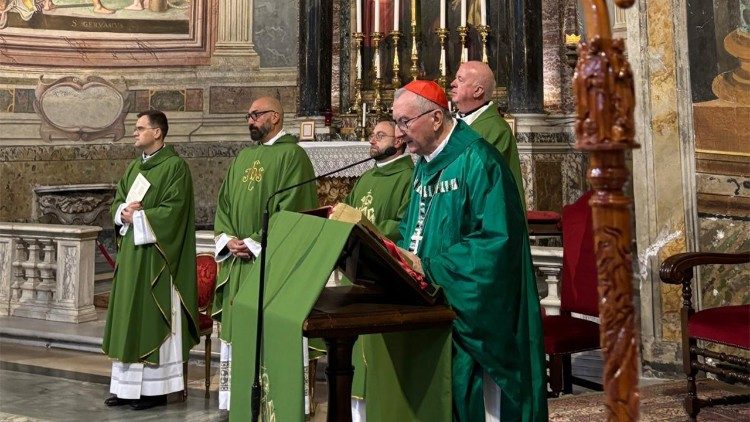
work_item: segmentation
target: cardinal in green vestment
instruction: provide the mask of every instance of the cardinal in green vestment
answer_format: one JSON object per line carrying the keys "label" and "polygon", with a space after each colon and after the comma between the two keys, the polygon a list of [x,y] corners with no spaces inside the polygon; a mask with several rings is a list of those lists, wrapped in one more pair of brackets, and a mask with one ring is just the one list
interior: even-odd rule
{"label": "cardinal in green vestment", "polygon": [[461,64],[451,85],[451,99],[457,106],[460,118],[473,129],[478,132],[480,136],[496,148],[507,164],[513,176],[524,210],[526,210],[525,195],[516,140],[508,123],[499,113],[495,104],[491,101],[495,84],[494,76],[490,67],[485,63],[478,61],[469,61]]}
{"label": "cardinal in green vestment", "polygon": [[399,245],[431,282],[441,287],[449,304],[458,316],[453,325],[453,416],[456,421],[481,421],[487,415],[495,420],[510,421],[547,421],[545,364],[540,309],[523,209],[512,173],[498,152],[464,122],[453,120],[448,112],[446,95],[435,82],[416,80],[396,92],[392,115],[396,123],[396,136],[403,137],[410,152],[420,156],[414,170],[414,188],[408,209],[400,226],[401,240]]}
{"label": "cardinal in green vestment", "polygon": [[183,390],[182,362],[187,361],[190,349],[198,342],[195,231],[194,224],[195,216],[192,177],[186,162],[178,156],[173,147],[163,145],[168,129],[167,117],[160,111],[153,110],[139,114],[134,135],[136,147],[142,151],[142,156],[132,161],[118,184],[111,211],[119,236],[119,247],[110,296],[102,349],[113,361],[110,396],[105,402],[109,407],[130,404],[138,410],[166,404],[166,394]]}
{"label": "cardinal in green vestment", "polygon": [[[221,322],[221,350],[219,404],[220,409],[229,409],[229,386],[231,374],[231,326],[232,320],[231,303],[241,284],[247,281],[255,257],[260,255],[260,235],[262,223],[262,215],[268,199],[274,192],[314,177],[313,165],[306,153],[297,143],[297,139],[283,130],[283,108],[279,101],[270,97],[262,97],[253,102],[247,114],[248,125],[251,137],[257,144],[243,149],[231,164],[219,192],[214,228],[216,245],[215,258],[220,263],[211,316]],[[312,182],[276,195],[271,201],[269,208],[271,214],[280,210],[298,211],[317,208],[316,184]],[[250,330],[247,335],[254,335],[254,330]]]}

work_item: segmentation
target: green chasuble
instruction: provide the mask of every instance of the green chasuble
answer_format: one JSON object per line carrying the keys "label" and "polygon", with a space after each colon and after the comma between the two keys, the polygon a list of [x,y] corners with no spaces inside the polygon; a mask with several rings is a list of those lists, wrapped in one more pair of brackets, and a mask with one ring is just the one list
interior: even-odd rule
{"label": "green chasuble", "polygon": [[[307,154],[297,143],[296,138],[291,135],[283,135],[271,145],[256,145],[245,148],[238,155],[229,168],[219,193],[214,229],[217,235],[222,233],[240,239],[250,238],[259,242],[264,207],[269,196],[278,190],[314,177],[314,170]],[[231,342],[231,313],[222,312],[230,303],[243,281],[248,277],[253,261],[240,259],[231,256],[220,263],[211,316],[222,323],[220,339]],[[268,207],[271,214],[280,210],[298,211],[317,208],[316,184],[312,182],[276,195]]]}
{"label": "green chasuble", "polygon": [[373,223],[385,236],[394,241],[398,240],[398,226],[409,202],[411,191],[411,184],[413,173],[413,162],[410,155],[406,154],[382,166],[377,166],[363,173],[357,181],[349,194],[345,199],[345,203],[361,211],[365,217]]}
{"label": "green chasuble", "polygon": [[151,184],[142,201],[142,208],[157,240],[156,243],[134,246],[134,231],[131,226],[120,240],[109,303],[102,348],[105,354],[124,363],[147,362],[153,364],[159,364],[159,348],[171,331],[171,285],[175,287],[181,300],[182,336],[183,359],[187,360],[189,351],[199,340],[197,322],[196,254],[194,221],[195,217],[192,179],[188,166],[176,153],[172,146],[166,146],[144,163],[140,157],[131,163],[119,183],[111,210],[112,217],[126,197],[136,177],[141,173]]}
{"label": "green chasuble", "polygon": [[491,105],[473,121],[470,127],[476,131],[488,142],[496,148],[507,164],[514,178],[517,189],[520,196],[524,211],[527,209],[525,201],[525,195],[516,140],[512,132],[510,125],[502,117],[494,104],[489,104]]}
{"label": "green chasuble", "polygon": [[[304,398],[302,342],[302,324],[310,312],[342,252],[353,226],[352,224],[296,213],[281,211],[271,218],[267,253],[263,337],[261,366],[263,373],[261,400],[261,420],[268,421],[300,422],[304,420]],[[369,407],[367,418],[374,421],[451,421],[450,366],[450,328],[411,331],[413,342],[406,347],[390,347],[386,344],[380,354],[390,357],[390,362],[377,366],[384,375],[380,390],[388,394],[369,396],[379,404],[381,415],[370,414]],[[232,327],[232,369],[230,421],[248,421],[251,414],[251,387],[255,378],[254,367],[257,314],[258,284],[260,265],[254,265],[250,274],[251,281],[241,284],[232,305],[235,322]]]}
{"label": "green chasuble", "polygon": [[400,227],[402,237],[401,246],[415,252],[421,259],[425,273],[430,281],[442,287],[449,303],[458,316],[453,325],[453,401],[455,419],[461,421],[484,421],[482,371],[486,372],[502,389],[501,406],[501,421],[547,421],[545,363],[539,301],[526,228],[525,215],[517,194],[515,180],[497,151],[484,141],[461,120],[457,125],[443,150],[429,164],[422,156],[415,167],[414,190],[409,207]]}

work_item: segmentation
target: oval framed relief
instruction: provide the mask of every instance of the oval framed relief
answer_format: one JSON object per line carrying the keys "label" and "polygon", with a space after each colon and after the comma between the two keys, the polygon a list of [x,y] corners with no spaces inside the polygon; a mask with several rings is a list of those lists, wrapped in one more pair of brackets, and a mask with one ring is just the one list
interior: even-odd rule
{"label": "oval framed relief", "polygon": [[114,84],[100,77],[90,76],[83,78],[71,76],[59,79],[50,83],[45,83],[41,77],[36,89],[36,98],[33,104],[35,110],[42,120],[40,134],[43,140],[50,142],[53,138],[62,136],[73,141],[88,141],[108,137],[116,141],[125,135],[124,121],[130,106],[130,100],[124,84]]}

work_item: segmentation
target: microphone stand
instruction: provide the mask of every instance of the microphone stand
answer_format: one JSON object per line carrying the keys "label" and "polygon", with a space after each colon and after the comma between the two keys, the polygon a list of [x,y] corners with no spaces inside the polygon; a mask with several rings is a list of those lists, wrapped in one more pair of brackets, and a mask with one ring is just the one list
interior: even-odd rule
{"label": "microphone stand", "polygon": [[260,268],[257,323],[256,328],[256,336],[255,359],[254,365],[255,371],[255,379],[252,386],[251,395],[252,421],[255,422],[259,421],[261,389],[260,357],[261,353],[261,345],[263,334],[263,325],[264,313],[263,309],[264,301],[264,290],[266,271],[266,253],[268,241],[269,221],[269,210],[270,202],[276,195],[339,172],[364,163],[371,160],[378,160],[387,157],[396,153],[397,149],[393,147],[389,147],[382,153],[375,157],[369,157],[346,166],[306,180],[302,182],[278,190],[269,196],[265,205],[262,217]]}

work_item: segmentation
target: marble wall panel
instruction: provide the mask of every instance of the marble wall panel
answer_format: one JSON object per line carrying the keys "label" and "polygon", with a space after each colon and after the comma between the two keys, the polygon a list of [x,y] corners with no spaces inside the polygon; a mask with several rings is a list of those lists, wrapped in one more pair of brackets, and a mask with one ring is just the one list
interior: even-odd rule
{"label": "marble wall panel", "polygon": [[152,90],[150,94],[149,108],[164,111],[185,111],[185,91],[181,90]]}
{"label": "marble wall panel", "polygon": [[[739,265],[737,266],[707,266],[701,269],[701,286],[702,304],[704,308],[728,305],[750,304],[750,265]],[[699,219],[701,250],[707,252],[737,252],[750,250],[750,220],[710,217],[704,217]]]}
{"label": "marble wall panel", "polygon": [[298,63],[297,39],[299,34],[298,17],[299,2],[281,2],[274,0],[253,0],[253,40],[256,50],[260,57],[261,67],[295,67]]}
{"label": "marble wall panel", "polygon": [[209,95],[209,112],[213,114],[222,114],[245,113],[253,100],[263,96],[270,96],[278,98],[281,102],[286,112],[295,112],[297,108],[296,99],[296,87],[259,87],[237,86],[215,86],[210,88]]}
{"label": "marble wall panel", "polygon": [[13,110],[16,113],[33,113],[33,103],[36,97],[35,98],[34,90],[30,89],[15,89],[15,94]]}
{"label": "marble wall panel", "polygon": [[15,97],[14,93],[14,89],[0,89],[0,112],[6,112],[8,113],[13,112],[14,98]]}

